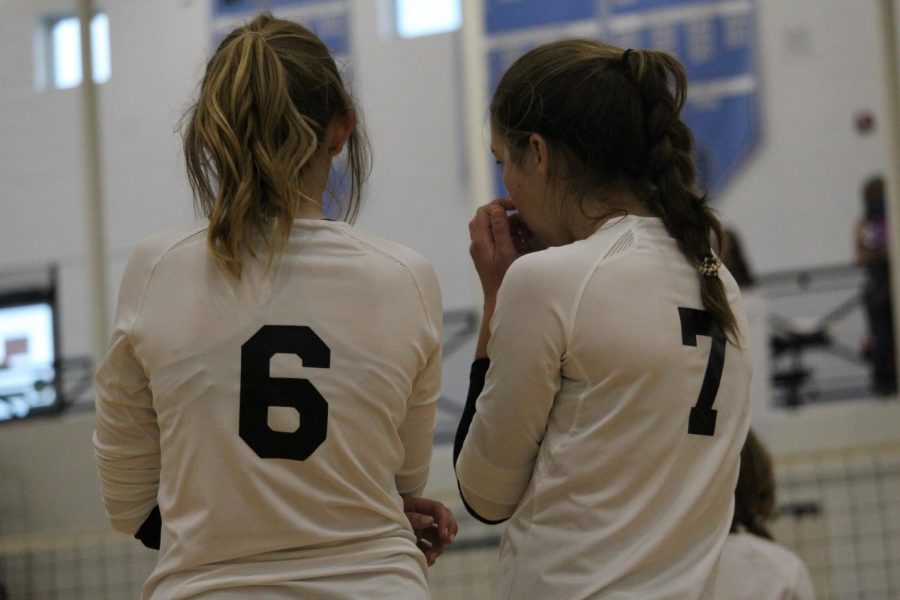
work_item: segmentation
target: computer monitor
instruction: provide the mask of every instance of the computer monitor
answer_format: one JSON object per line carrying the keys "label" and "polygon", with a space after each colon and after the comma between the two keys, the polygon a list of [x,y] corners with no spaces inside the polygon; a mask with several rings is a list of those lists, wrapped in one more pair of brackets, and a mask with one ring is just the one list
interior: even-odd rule
{"label": "computer monitor", "polygon": [[57,411],[60,406],[60,401],[57,353],[57,338],[55,294],[52,288],[20,290],[0,294],[0,421],[24,418]]}

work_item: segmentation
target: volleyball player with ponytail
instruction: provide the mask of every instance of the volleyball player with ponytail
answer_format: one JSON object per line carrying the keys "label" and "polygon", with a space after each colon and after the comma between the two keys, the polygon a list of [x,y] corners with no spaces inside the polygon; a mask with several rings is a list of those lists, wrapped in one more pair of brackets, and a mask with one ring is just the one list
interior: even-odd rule
{"label": "volleyball player with ponytail", "polygon": [[[453,517],[441,504],[417,497],[426,484],[441,377],[441,298],[434,271],[422,257],[406,248],[323,218],[323,201],[333,159],[346,148],[352,191],[345,217],[353,220],[367,168],[366,147],[352,100],[325,45],[305,27],[264,14],[227,35],[209,61],[197,101],[188,116],[183,140],[187,168],[202,221],[151,237],[136,246],[124,273],[111,347],[97,374],[97,425],[94,440],[104,503],[114,527],[160,549],[159,562],[144,587],[145,598],[331,598],[429,598],[425,569],[457,531]],[[412,526],[403,511],[426,514],[429,523]]]}
{"label": "volleyball player with ponytail", "polygon": [[700,598],[712,595],[716,564],[730,526],[740,450],[748,430],[750,360],[745,338],[746,323],[736,282],[720,264],[712,242],[721,232],[716,218],[693,186],[692,135],[678,116],[686,98],[686,75],[678,60],[662,52],[619,49],[593,40],[566,40],[541,46],[520,57],[503,76],[491,102],[492,150],[501,166],[508,197],[480,208],[470,224],[471,254],[483,286],[485,314],[472,371],[469,398],[456,438],[455,462],[460,491],[470,513],[489,523],[508,521],[501,545],[498,598]]}

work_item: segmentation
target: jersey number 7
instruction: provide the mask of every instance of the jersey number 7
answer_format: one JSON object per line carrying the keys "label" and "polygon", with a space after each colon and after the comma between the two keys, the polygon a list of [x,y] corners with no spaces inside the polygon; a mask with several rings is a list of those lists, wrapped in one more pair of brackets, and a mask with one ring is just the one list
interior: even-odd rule
{"label": "jersey number 7", "polygon": [[[330,349],[312,329],[306,326],[278,326],[266,325],[241,346],[241,375],[239,425],[239,436],[262,458],[277,458],[304,461],[325,441],[327,435],[328,403],[308,379],[270,377],[270,360],[276,354],[297,354],[307,368],[330,368]],[[268,409],[275,406],[292,407],[300,413],[300,426],[295,432],[277,432],[268,427]]]}
{"label": "jersey number 7", "polygon": [[723,370],[726,344],[726,339],[718,324],[707,311],[689,308],[678,307],[681,327],[683,345],[697,347],[697,336],[703,335],[713,338],[705,374],[696,404],[690,411],[688,434],[714,436],[717,412],[712,408],[719,388]]}

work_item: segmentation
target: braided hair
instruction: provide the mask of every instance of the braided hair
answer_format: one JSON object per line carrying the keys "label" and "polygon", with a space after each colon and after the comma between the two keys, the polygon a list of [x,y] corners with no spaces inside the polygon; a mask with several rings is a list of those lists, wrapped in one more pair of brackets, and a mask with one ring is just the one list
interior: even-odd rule
{"label": "braided hair", "polygon": [[[490,104],[491,125],[509,147],[511,159],[520,161],[531,133],[543,136],[563,167],[559,177],[567,187],[561,214],[576,207],[586,216],[593,214],[587,203],[592,191],[613,186],[627,186],[663,223],[685,257],[694,265],[715,264],[712,243],[722,237],[721,225],[703,196],[695,190],[696,168],[692,154],[693,136],[679,116],[686,99],[687,78],[683,66],[670,54],[649,50],[624,50],[595,40],[571,39],[544,44],[523,55],[504,73]],[[714,269],[706,274],[697,273],[703,305],[730,340],[738,338],[737,325],[722,283]]]}

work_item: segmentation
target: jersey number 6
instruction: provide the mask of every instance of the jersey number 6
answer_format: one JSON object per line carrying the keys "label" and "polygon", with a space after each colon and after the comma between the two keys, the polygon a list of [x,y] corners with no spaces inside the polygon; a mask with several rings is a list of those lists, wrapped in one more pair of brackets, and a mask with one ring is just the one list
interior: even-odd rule
{"label": "jersey number 6", "polygon": [[726,339],[718,324],[707,311],[689,308],[678,307],[680,319],[683,345],[697,347],[697,336],[701,335],[711,337],[712,341],[708,362],[696,405],[690,411],[688,434],[714,436],[717,412],[712,408],[719,388],[724,365]]}
{"label": "jersey number 6", "polygon": [[[306,326],[268,326],[261,327],[241,348],[241,377],[239,423],[239,436],[262,458],[277,458],[304,461],[327,439],[328,403],[308,379],[270,377],[270,360],[276,354],[296,354],[307,368],[330,368],[330,349],[312,329]],[[293,407],[300,415],[300,426],[295,432],[280,432],[272,430],[268,424],[268,407]]]}

